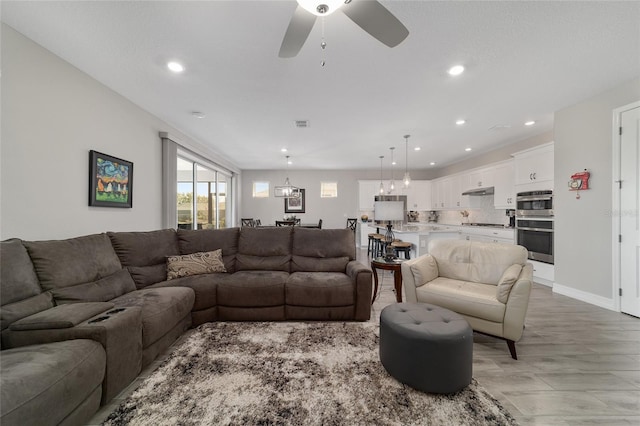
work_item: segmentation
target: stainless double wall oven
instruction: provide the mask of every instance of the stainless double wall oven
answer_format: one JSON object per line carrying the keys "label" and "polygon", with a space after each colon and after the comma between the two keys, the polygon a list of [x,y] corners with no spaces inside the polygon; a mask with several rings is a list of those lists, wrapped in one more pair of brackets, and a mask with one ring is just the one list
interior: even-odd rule
{"label": "stainless double wall oven", "polygon": [[549,190],[543,191],[534,191],[518,193],[516,199],[516,227],[517,243],[525,247],[528,251],[530,259],[552,264],[554,263],[554,250],[553,191]]}

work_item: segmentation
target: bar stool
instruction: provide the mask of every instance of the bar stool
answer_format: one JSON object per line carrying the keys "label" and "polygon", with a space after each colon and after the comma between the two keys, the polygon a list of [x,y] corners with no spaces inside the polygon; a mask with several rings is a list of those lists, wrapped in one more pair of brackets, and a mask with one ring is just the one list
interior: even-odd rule
{"label": "bar stool", "polygon": [[399,253],[402,252],[404,256],[405,259],[410,259],[410,251],[413,243],[400,241],[395,241],[391,243],[391,245],[394,251],[395,255],[399,257]]}
{"label": "bar stool", "polygon": [[384,241],[385,235],[375,233],[373,236],[372,257],[379,257],[384,254]]}
{"label": "bar stool", "polygon": [[368,236],[368,246],[367,253],[368,257],[371,253],[375,253],[375,245],[376,243],[374,239],[374,236],[379,235],[381,234],[373,233],[369,233]]}

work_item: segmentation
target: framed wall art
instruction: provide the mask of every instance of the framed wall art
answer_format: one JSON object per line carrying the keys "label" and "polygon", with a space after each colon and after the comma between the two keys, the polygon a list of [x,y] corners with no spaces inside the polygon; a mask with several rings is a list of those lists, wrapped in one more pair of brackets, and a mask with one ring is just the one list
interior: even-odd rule
{"label": "framed wall art", "polygon": [[298,189],[299,196],[294,198],[284,198],[284,205],[285,213],[305,213],[305,189]]}
{"label": "framed wall art", "polygon": [[89,151],[89,206],[106,207],[132,208],[132,193],[133,163],[128,161],[92,150]]}

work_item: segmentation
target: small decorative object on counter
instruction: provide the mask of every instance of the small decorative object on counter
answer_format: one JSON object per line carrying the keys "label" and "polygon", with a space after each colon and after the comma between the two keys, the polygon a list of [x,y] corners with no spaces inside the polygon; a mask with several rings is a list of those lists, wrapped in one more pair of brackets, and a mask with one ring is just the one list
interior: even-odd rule
{"label": "small decorative object on counter", "polygon": [[461,210],[460,213],[462,217],[462,223],[469,223],[469,212],[466,210]]}
{"label": "small decorative object on counter", "polygon": [[361,221],[364,222],[368,222],[368,215],[364,214],[361,217]]}

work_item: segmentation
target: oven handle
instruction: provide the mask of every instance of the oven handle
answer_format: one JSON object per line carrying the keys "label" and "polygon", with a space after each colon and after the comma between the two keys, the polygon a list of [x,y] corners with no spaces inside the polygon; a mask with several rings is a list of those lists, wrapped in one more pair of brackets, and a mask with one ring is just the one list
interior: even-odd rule
{"label": "oven handle", "polygon": [[536,231],[541,232],[554,232],[554,230],[553,229],[537,228],[521,227],[517,227],[516,225],[516,230]]}
{"label": "oven handle", "polygon": [[549,201],[553,199],[553,197],[551,196],[540,197],[538,196],[519,196],[518,198],[517,196],[517,201]]}

